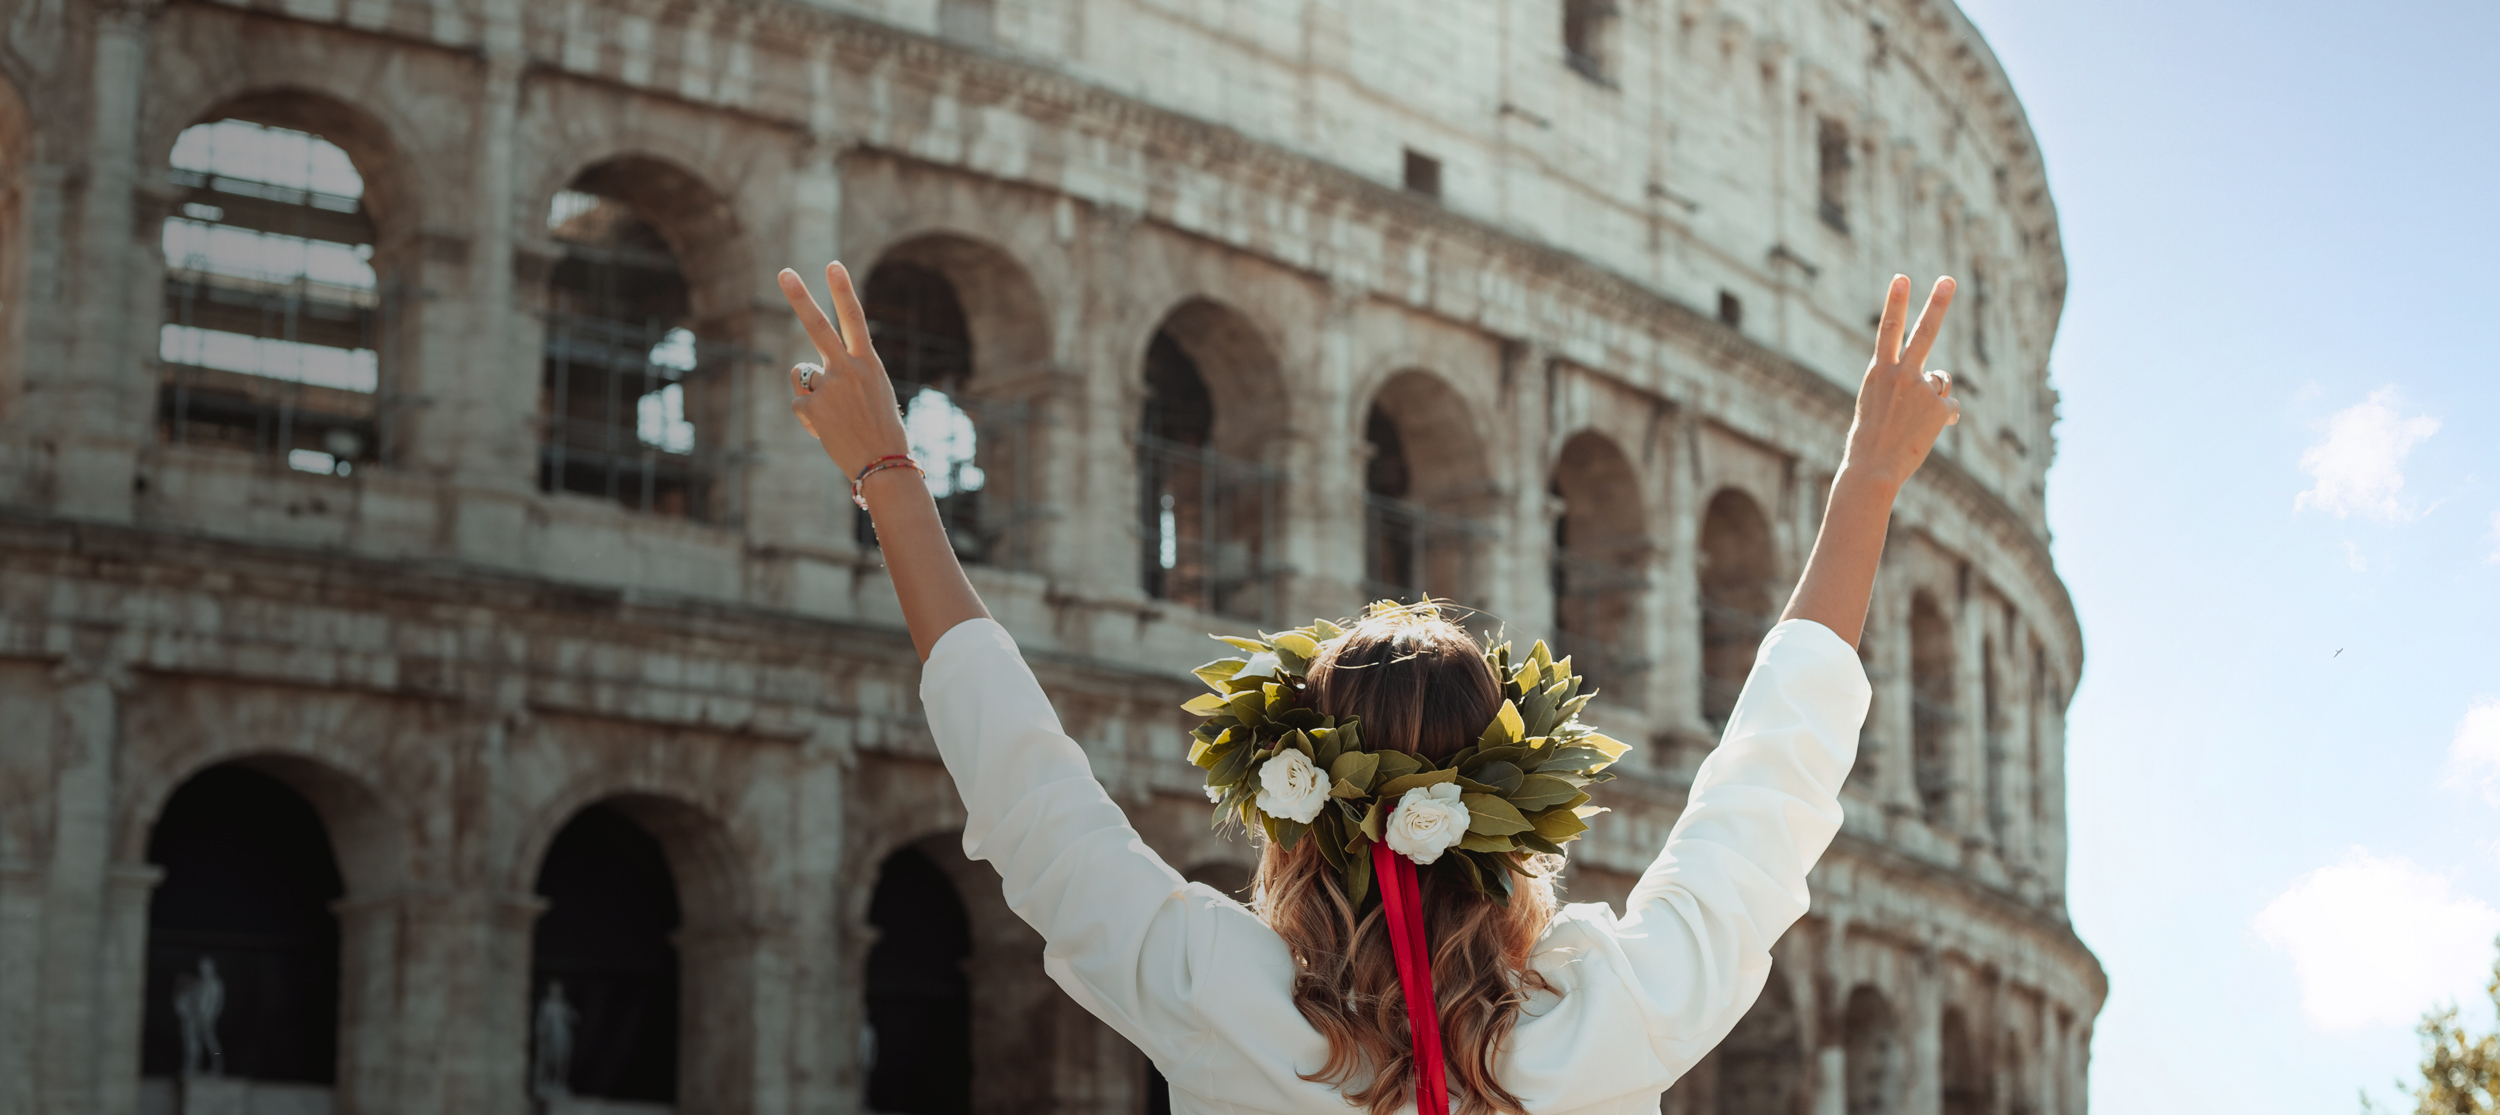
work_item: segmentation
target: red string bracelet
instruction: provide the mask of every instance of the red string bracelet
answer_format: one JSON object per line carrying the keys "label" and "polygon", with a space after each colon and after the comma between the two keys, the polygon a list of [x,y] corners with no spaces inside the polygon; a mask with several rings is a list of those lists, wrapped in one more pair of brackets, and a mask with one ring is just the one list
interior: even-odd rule
{"label": "red string bracelet", "polygon": [[862,485],[869,476],[879,471],[891,468],[910,467],[925,480],[925,471],[909,454],[891,454],[879,458],[864,467],[852,481],[852,500],[861,511],[868,511],[868,506],[863,496]]}

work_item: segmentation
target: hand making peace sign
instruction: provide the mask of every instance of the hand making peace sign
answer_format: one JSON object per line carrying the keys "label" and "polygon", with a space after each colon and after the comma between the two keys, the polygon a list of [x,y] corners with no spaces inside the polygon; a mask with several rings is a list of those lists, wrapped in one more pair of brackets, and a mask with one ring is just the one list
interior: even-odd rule
{"label": "hand making peace sign", "polygon": [[779,286],[819,354],[821,366],[799,365],[791,368],[792,409],[811,435],[816,437],[846,477],[855,477],[872,461],[910,451],[892,385],[870,340],[865,314],[848,272],[840,262],[828,264],[825,275],[840,327],[837,331],[796,271],[784,268],[778,276]]}
{"label": "hand making peace sign", "polygon": [[1897,275],[1891,280],[1879,325],[1876,348],[1858,394],[1854,418],[1845,450],[1844,466],[1899,486],[1920,466],[1944,426],[1958,423],[1959,402],[1953,398],[1950,375],[1943,371],[1926,372],[1923,365],[1937,339],[1956,286],[1950,277],[1938,278],[1908,342],[1903,344],[1911,285],[1907,276]]}

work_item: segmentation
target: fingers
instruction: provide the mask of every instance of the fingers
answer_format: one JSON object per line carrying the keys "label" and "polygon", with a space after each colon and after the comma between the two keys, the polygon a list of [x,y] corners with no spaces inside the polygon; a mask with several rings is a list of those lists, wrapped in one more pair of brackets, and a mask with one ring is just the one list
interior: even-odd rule
{"label": "fingers", "polygon": [[841,339],[795,270],[784,268],[777,278],[786,299],[819,353],[827,358],[846,351]]}
{"label": "fingers", "polygon": [[1889,284],[1882,315],[1879,324],[1875,357],[1878,362],[1891,362],[1899,353],[1906,324],[1910,284],[1908,276],[1896,274]]}
{"label": "fingers", "polygon": [[1925,372],[1923,379],[1938,398],[1951,399],[1953,386],[1950,373],[1940,369]]}
{"label": "fingers", "polygon": [[1956,288],[1954,280],[1948,276],[1939,278],[1933,288],[1906,349],[1901,353],[1901,362],[1914,371],[1922,367],[1937,338]]}
{"label": "fingers", "polygon": [[827,265],[827,280],[842,333],[848,344],[844,351],[856,359],[870,359],[874,356],[864,311],[846,268],[837,261]]}
{"label": "fingers", "polygon": [[806,411],[806,400],[802,398],[794,398],[791,402],[791,409],[800,421],[803,427],[811,438],[822,440]]}
{"label": "fingers", "polygon": [[807,365],[802,363],[792,365],[789,371],[793,395],[802,395],[811,393],[813,384],[803,378],[803,370]]}
{"label": "fingers", "polygon": [[1957,425],[1960,408],[1959,400],[1947,396],[1944,400],[1947,406],[1947,415],[1944,425],[1949,426]]}

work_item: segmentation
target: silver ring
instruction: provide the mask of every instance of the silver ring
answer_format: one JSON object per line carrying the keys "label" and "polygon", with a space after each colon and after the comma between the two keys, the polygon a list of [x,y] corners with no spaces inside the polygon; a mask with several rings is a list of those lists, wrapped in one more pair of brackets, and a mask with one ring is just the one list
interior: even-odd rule
{"label": "silver ring", "polygon": [[801,362],[795,366],[794,370],[798,372],[800,389],[802,393],[812,393],[813,387],[813,379],[824,374],[825,370],[822,366],[811,362]]}

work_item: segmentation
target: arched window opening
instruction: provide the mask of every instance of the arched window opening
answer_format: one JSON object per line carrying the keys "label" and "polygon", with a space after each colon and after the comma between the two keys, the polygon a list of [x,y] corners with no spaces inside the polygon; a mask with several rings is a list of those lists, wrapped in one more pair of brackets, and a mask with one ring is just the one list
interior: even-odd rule
{"label": "arched window opening", "polygon": [[[1175,312],[1154,335],[1145,358],[1146,400],[1137,437],[1140,487],[1141,582],[1148,595],[1254,621],[1269,619],[1276,609],[1275,574],[1266,556],[1277,527],[1281,472],[1221,451],[1216,443],[1217,405],[1206,374],[1192,348],[1259,349],[1246,326],[1213,305],[1196,301]],[[1237,381],[1271,372],[1262,353],[1209,352],[1208,356],[1251,368],[1227,368]],[[1196,347],[1183,337],[1184,331],[1199,340]],[[1251,385],[1235,382],[1236,393]]]}
{"label": "arched window opening", "polygon": [[718,398],[720,383],[737,363],[735,348],[697,336],[690,287],[678,256],[644,207],[629,195],[654,174],[636,162],[595,167],[551,199],[546,226],[563,251],[550,277],[542,369],[545,407],[539,482],[542,490],[571,492],[611,500],[638,511],[700,520],[715,517],[711,502],[725,410]]}
{"label": "arched window opening", "polygon": [[673,938],[681,923],[678,889],[659,840],[612,803],[584,808],[556,835],[543,860],[535,891],[549,903],[533,930],[531,983],[531,1093],[543,1101],[575,1096],[641,1103],[673,1104],[677,1089],[679,1033],[679,957]]}
{"label": "arched window opening", "polygon": [[317,134],[238,119],[224,119],[184,129],[170,157],[176,201],[160,232],[166,267],[160,344],[159,433],[168,442],[227,446],[281,459],[299,471],[343,475],[380,458],[382,357],[393,298],[373,262],[377,231],[364,203],[365,181],[345,151]]}
{"label": "arched window opening", "polygon": [[327,829],[311,803],[283,782],[257,770],[230,764],[209,768],[180,786],[150,832],[147,858],[165,872],[149,903],[141,1072],[149,1080],[214,1076],[237,1082],[227,1088],[269,1094],[269,1103],[326,1101],[336,1070],[340,967],[339,926],[331,907],[345,892]]}
{"label": "arched window opening", "polygon": [[1364,434],[1369,453],[1365,474],[1365,561],[1363,589],[1369,598],[1412,601],[1427,597],[1480,607],[1479,552],[1497,533],[1471,516],[1490,487],[1483,474],[1482,450],[1463,404],[1445,383],[1425,372],[1411,371],[1392,377],[1366,415]]}
{"label": "arched window opening", "polygon": [[1964,1013],[1957,1007],[1946,1007],[1941,1020],[1939,1074],[1942,1091],[1941,1115],[1983,1115],[1990,1110],[1988,1084],[1983,1062],[1974,1049]]}
{"label": "arched window opening", "polygon": [[1701,620],[1703,716],[1716,729],[1723,729],[1744,684],[1759,644],[1771,625],[1775,606],[1770,585],[1774,570],[1773,543],[1768,521],[1752,498],[1734,488],[1717,492],[1705,509],[1697,557]]}
{"label": "arched window opening", "polygon": [[1905,1056],[1894,1012],[1879,991],[1863,985],[1850,993],[1844,1018],[1844,1082],[1846,1115],[1900,1115],[1906,1078]]}
{"label": "arched window opening", "polygon": [[1994,639],[1984,639],[1981,653],[1985,819],[1992,847],[2003,855],[2009,821],[2006,797],[2006,738]]}
{"label": "arched window opening", "polygon": [[[1023,420],[1020,408],[978,400],[970,392],[975,364],[969,322],[953,281],[937,269],[904,259],[881,262],[870,275],[862,299],[873,343],[894,384],[912,454],[921,465],[955,551],[966,562],[1009,564],[1006,535],[1016,510],[1012,501],[991,498],[994,446],[984,445],[984,435]],[[856,517],[858,538],[862,545],[874,545],[874,525],[865,514]]]}
{"label": "arched window opening", "polygon": [[1806,1077],[1802,1024],[1785,977],[1775,968],[1760,997],[1714,1053],[1719,1060],[1716,1115],[1794,1115],[1803,1097],[1802,1083]]}
{"label": "arched window opening", "polygon": [[1637,480],[1628,459],[1613,443],[1594,433],[1582,433],[1565,444],[1548,489],[1557,502],[1548,579],[1553,597],[1556,644],[1609,700],[1638,706],[1641,696],[1638,680],[1650,665],[1641,644],[1640,601],[1645,588],[1648,547]]}
{"label": "arched window opening", "polygon": [[1960,722],[1955,689],[1956,658],[1949,623],[1931,595],[1921,591],[1913,597],[1911,613],[1913,776],[1923,816],[1929,824],[1944,824],[1950,816],[1953,781],[1951,761],[1953,739]]}
{"label": "arched window opening", "polygon": [[2031,677],[2024,725],[2027,815],[2035,833],[2046,816],[2046,805],[2042,750],[2043,710],[2057,708],[2056,695],[2052,692],[2044,646],[2033,644]]}
{"label": "arched window opening", "polygon": [[868,1032],[863,1042],[868,1062],[865,1109],[890,1115],[967,1115],[972,1106],[971,986],[964,965],[972,950],[971,928],[964,904],[946,873],[924,853],[907,846],[890,855],[881,867],[867,916],[878,936],[868,955],[865,978]]}

